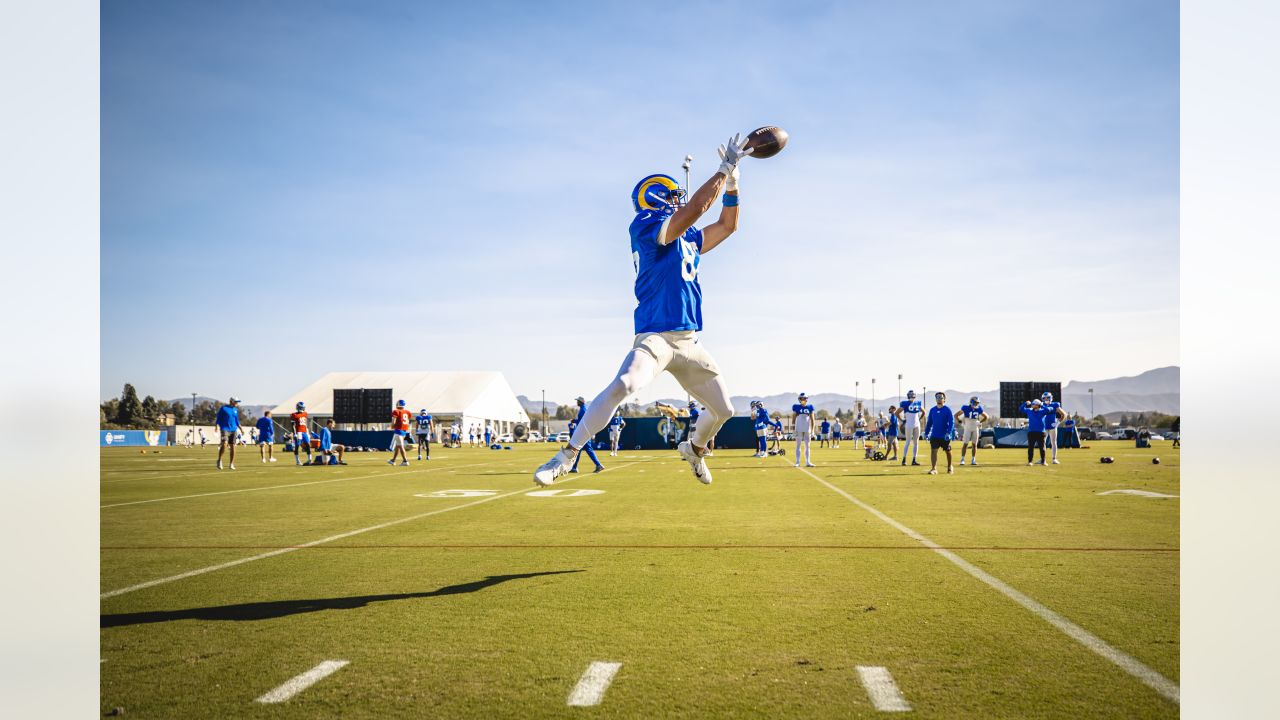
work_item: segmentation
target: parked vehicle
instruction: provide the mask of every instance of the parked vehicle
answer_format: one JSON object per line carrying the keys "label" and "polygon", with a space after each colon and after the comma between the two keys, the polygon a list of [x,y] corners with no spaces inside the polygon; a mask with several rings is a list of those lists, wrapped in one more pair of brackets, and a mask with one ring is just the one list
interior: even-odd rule
{"label": "parked vehicle", "polygon": [[510,443],[514,442],[514,436],[510,433],[503,433],[497,437],[497,443]]}
{"label": "parked vehicle", "polygon": [[568,431],[562,431],[556,436],[555,441],[558,442],[569,442],[571,435]]}
{"label": "parked vehicle", "polygon": [[1150,436],[1150,440],[1155,441],[1161,441],[1165,440],[1165,437],[1159,434],[1153,434]]}
{"label": "parked vehicle", "polygon": [[1098,433],[1095,429],[1087,427],[1078,427],[1077,432],[1081,440],[1095,440],[1100,438],[1097,437]]}
{"label": "parked vehicle", "polygon": [[544,439],[539,431],[535,430],[530,430],[526,436],[525,441],[532,443],[539,443],[544,442]]}
{"label": "parked vehicle", "polygon": [[1115,439],[1113,435],[1109,432],[1105,431],[1097,431],[1095,434],[1097,440],[1108,440]]}

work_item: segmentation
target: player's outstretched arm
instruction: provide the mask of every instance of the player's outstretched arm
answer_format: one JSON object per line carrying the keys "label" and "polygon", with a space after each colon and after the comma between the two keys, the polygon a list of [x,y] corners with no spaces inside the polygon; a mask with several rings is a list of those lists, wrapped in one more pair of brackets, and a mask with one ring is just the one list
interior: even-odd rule
{"label": "player's outstretched arm", "polygon": [[[732,175],[736,192],[736,175],[737,163],[754,150],[745,148],[747,141],[736,135],[718,150],[723,161],[717,172],[696,191],[686,205],[677,210],[667,223],[664,233],[659,239],[660,244],[666,245],[682,236],[701,216],[707,212]],[[704,231],[704,247],[702,252],[706,251],[706,237]]]}

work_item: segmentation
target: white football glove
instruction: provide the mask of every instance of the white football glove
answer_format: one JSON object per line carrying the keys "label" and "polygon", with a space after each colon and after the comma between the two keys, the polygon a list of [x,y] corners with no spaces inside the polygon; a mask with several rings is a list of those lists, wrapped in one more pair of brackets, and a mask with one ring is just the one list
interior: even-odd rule
{"label": "white football glove", "polygon": [[[736,165],[732,167],[732,170],[726,176],[726,181],[723,189],[727,192],[738,192],[739,169]],[[721,151],[723,161],[723,148]]]}
{"label": "white football glove", "polygon": [[722,161],[718,171],[728,178],[733,178],[737,165],[740,160],[753,152],[754,148],[746,149],[747,140],[740,137],[740,133],[736,133],[726,144],[719,146],[718,151]]}

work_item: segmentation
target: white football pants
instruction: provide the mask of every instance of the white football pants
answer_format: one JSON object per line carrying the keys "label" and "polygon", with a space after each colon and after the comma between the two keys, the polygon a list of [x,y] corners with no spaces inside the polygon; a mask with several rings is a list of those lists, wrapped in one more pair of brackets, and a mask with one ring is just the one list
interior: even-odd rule
{"label": "white football pants", "polygon": [[685,390],[706,409],[695,425],[690,440],[693,446],[704,448],[733,413],[729,394],[720,376],[718,365],[698,340],[694,331],[637,334],[632,349],[626,356],[613,381],[590,402],[583,419],[572,435],[570,443],[575,448],[582,448],[609,422],[618,406],[628,397],[648,385],[664,370],[671,373]]}

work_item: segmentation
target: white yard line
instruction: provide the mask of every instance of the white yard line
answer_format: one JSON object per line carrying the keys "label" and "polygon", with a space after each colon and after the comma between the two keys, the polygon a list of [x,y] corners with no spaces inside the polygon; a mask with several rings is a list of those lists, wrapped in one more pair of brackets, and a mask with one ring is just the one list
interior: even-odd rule
{"label": "white yard line", "polygon": [[[243,564],[325,544],[357,535],[398,525],[431,516],[466,508],[512,496],[529,492],[528,486],[517,490],[442,509],[421,513],[375,525],[346,532],[297,545],[282,548],[216,565],[210,566],[101,593],[99,599],[107,599],[139,590],[237,566]],[[628,463],[607,468],[604,472],[631,465],[636,463]],[[581,478],[571,478],[556,484],[568,482]]]}
{"label": "white yard line", "polygon": [[[100,509],[202,497],[277,489],[372,478],[405,473],[402,469],[365,475],[289,484],[203,493],[110,504],[100,505]],[[495,464],[502,461],[493,461],[486,463],[480,463],[471,465],[430,468],[420,472],[427,473],[437,470],[478,467]]]}
{"label": "white yard line", "polygon": [[891,526],[942,556],[975,578],[996,590],[1055,627],[1093,652],[1113,663],[1175,704],[1180,702],[1180,690],[1178,685],[1138,660],[1116,648],[1052,610],[922,535],[804,468],[798,468],[804,473]]}
{"label": "white yard line", "polygon": [[891,674],[887,668],[880,666],[857,666],[857,670],[860,680],[876,710],[882,712],[911,712],[911,707],[902,695]]}
{"label": "white yard line", "polygon": [[614,662],[594,661],[588,667],[568,697],[566,705],[574,707],[586,707],[600,704],[617,671],[621,668],[622,663]]}
{"label": "white yard line", "polygon": [[284,702],[350,663],[346,660],[325,660],[313,668],[287,681],[283,684],[256,699],[257,703],[271,704]]}

